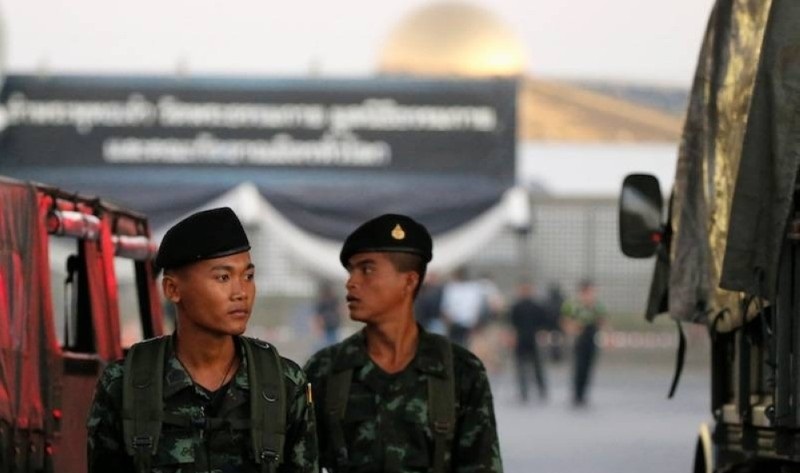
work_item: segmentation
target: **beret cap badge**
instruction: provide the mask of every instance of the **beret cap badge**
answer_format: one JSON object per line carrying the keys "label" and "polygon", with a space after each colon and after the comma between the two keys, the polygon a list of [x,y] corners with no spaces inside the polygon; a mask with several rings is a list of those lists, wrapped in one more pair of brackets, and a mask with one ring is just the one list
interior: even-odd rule
{"label": "beret cap badge", "polygon": [[383,214],[364,223],[357,228],[345,239],[340,254],[340,262],[344,267],[348,267],[348,262],[354,254],[366,252],[399,252],[419,255],[426,263],[432,260],[432,239],[429,232],[423,225],[404,215],[398,214]]}
{"label": "beret cap badge", "polygon": [[391,232],[391,235],[394,239],[399,240],[403,240],[406,236],[405,232],[398,222]]}

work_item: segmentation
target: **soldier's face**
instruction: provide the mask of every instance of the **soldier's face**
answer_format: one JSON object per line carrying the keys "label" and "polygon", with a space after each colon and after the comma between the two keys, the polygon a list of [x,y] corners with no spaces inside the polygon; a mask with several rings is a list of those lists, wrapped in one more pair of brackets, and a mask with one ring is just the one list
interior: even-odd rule
{"label": "soldier's face", "polygon": [[370,323],[377,323],[390,318],[407,303],[409,297],[413,298],[414,279],[409,273],[399,272],[388,258],[385,253],[375,252],[354,254],[348,261],[348,267],[349,277],[346,284],[347,294],[347,304],[351,319],[358,321]]}
{"label": "soldier's face", "polygon": [[255,268],[251,261],[249,251],[237,254],[198,262],[165,276],[163,286],[165,294],[179,309],[179,330],[183,332],[193,330],[222,335],[238,335],[244,333],[251,313],[256,290],[254,280]]}
{"label": "soldier's face", "polygon": [[588,287],[580,290],[579,298],[582,304],[587,305],[593,305],[596,300],[596,292],[594,287]]}

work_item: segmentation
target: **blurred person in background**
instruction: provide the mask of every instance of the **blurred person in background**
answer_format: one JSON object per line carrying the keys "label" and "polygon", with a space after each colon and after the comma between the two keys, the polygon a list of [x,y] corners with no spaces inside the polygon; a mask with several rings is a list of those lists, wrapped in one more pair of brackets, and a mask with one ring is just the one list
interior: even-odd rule
{"label": "blurred person in background", "polygon": [[443,285],[438,275],[432,272],[427,275],[420,291],[414,303],[414,313],[417,320],[423,328],[430,332],[442,335],[447,335],[447,330],[442,313],[442,307]]}
{"label": "blurred person in background", "polygon": [[176,325],[177,311],[174,304],[166,298],[162,298],[162,311],[164,319],[165,325],[165,329],[170,330],[174,330]]}
{"label": "blurred person in background", "polygon": [[507,327],[504,320],[507,310],[505,297],[488,271],[480,274],[477,280],[482,292],[482,303],[477,323],[470,332],[468,347],[473,353],[481,359],[490,375],[502,372],[505,364],[508,359],[508,344],[504,343],[507,332]]}
{"label": "blurred person in background", "polygon": [[529,374],[532,370],[538,390],[540,400],[547,400],[547,387],[545,369],[537,341],[537,332],[548,328],[548,313],[546,308],[535,300],[535,286],[530,281],[524,280],[518,283],[516,291],[516,298],[509,312],[509,321],[514,330],[515,335],[514,350],[520,399],[525,404],[528,400],[528,386]]}
{"label": "blurred person in background", "polygon": [[450,340],[462,346],[467,346],[472,332],[478,324],[487,306],[485,286],[481,281],[469,279],[467,269],[462,266],[454,272],[451,278],[444,286],[442,298],[442,310],[447,326]]}
{"label": "blurred person in background", "polygon": [[590,381],[597,354],[596,336],[603,324],[606,314],[605,308],[597,301],[596,288],[593,281],[589,279],[582,279],[578,286],[578,294],[576,299],[565,304],[563,312],[565,329],[568,334],[574,336],[573,404],[576,408],[587,405],[587,394]]}
{"label": "blurred person in background", "polygon": [[329,281],[323,281],[319,283],[317,298],[315,302],[315,308],[314,323],[316,327],[322,334],[322,348],[339,342],[339,332],[342,321],[342,316],[340,308],[340,301],[336,294],[332,285]]}
{"label": "blurred person in background", "polygon": [[480,329],[494,321],[499,321],[506,311],[506,303],[504,295],[495,282],[493,277],[488,273],[484,273],[479,276],[478,281],[480,283],[483,293],[483,304],[480,315],[477,328]]}

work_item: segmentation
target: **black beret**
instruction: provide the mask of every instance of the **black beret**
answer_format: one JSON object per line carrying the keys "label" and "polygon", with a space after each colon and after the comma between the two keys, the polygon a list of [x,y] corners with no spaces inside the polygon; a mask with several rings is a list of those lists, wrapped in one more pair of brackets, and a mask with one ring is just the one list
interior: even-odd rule
{"label": "black beret", "polygon": [[225,207],[203,211],[193,214],[177,223],[167,231],[161,242],[155,262],[157,269],[174,269],[194,262],[241,253],[250,249],[249,241],[237,216],[230,208]]}
{"label": "black beret", "polygon": [[395,214],[385,214],[370,220],[361,225],[348,236],[343,245],[340,255],[342,265],[347,266],[350,257],[357,253],[370,252],[402,252],[416,254],[422,257],[427,264],[432,258],[432,239],[427,229],[421,224],[407,216]]}

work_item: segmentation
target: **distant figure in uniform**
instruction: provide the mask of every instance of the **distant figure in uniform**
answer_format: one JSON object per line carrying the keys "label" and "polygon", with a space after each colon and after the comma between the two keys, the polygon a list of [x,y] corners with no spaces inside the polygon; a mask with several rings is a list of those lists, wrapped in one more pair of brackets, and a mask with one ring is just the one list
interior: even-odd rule
{"label": "distant figure in uniform", "polygon": [[315,323],[319,327],[323,334],[323,347],[337,343],[339,340],[339,331],[341,323],[340,303],[330,282],[325,281],[320,283],[318,291],[318,296],[315,305]]}
{"label": "distant figure in uniform", "polygon": [[596,289],[594,283],[588,279],[583,279],[578,286],[578,299],[566,303],[564,309],[565,324],[568,333],[575,335],[574,348],[574,377],[573,404],[577,407],[584,406],[587,402],[587,393],[597,353],[595,337],[603,323],[606,311],[596,300]]}
{"label": "distant figure in uniform", "polygon": [[295,363],[280,357],[274,347],[263,342],[243,336],[251,313],[256,290],[249,242],[239,220],[230,208],[219,208],[193,214],[175,225],[165,234],[156,259],[157,268],[164,270],[162,288],[165,296],[177,309],[177,328],[173,334],[133,344],[125,359],[108,365],[99,379],[87,421],[89,471],[100,473],[203,471],[208,472],[318,472],[316,433],[309,389],[303,372]]}
{"label": "distant figure in uniform", "polygon": [[537,386],[540,399],[545,400],[547,396],[547,385],[543,361],[536,338],[538,332],[548,328],[548,314],[546,308],[535,300],[535,287],[530,281],[521,281],[517,287],[517,297],[512,306],[509,313],[510,321],[516,335],[515,352],[515,358],[521,402],[528,402],[528,380],[532,369]]}
{"label": "distant figure in uniform", "polygon": [[305,368],[313,387],[320,442],[320,465],[331,472],[369,473],[426,472],[502,472],[491,390],[482,363],[467,350],[423,329],[414,320],[413,305],[432,255],[432,240],[426,228],[407,216],[389,214],[367,221],[347,237],[339,258],[350,275],[346,284],[348,309],[352,319],[366,324],[364,328],[339,344],[316,353],[308,362]]}

